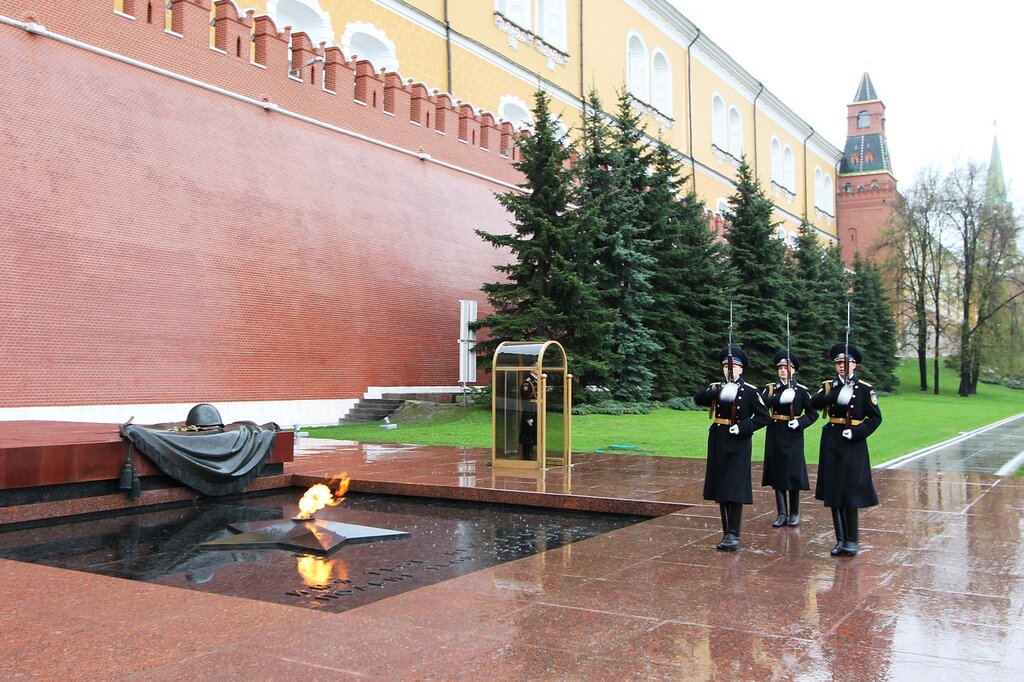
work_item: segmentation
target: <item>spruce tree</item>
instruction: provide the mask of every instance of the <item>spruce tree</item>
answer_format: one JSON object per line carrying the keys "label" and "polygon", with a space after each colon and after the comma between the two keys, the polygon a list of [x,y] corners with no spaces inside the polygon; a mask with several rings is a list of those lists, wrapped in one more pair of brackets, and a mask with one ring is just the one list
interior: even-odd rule
{"label": "spruce tree", "polygon": [[887,299],[878,266],[871,262],[863,259],[857,254],[854,259],[851,292],[852,305],[851,316],[851,341],[860,349],[863,356],[862,364],[858,366],[857,373],[880,390],[891,391],[896,387],[896,330],[891,306]]}
{"label": "spruce tree", "polygon": [[709,277],[708,273],[723,273],[724,252],[708,225],[703,204],[692,190],[685,189],[688,179],[678,158],[667,144],[659,142],[654,151],[651,165],[650,188],[646,194],[643,218],[649,229],[649,236],[656,246],[651,282],[653,303],[647,315],[646,325],[661,348],[653,368],[655,374],[652,397],[659,400],[691,395],[706,382],[707,366],[697,359],[703,354],[694,350],[711,348],[714,342],[706,322],[728,318],[727,291],[731,290],[732,282]]}
{"label": "spruce tree", "polygon": [[648,172],[651,150],[643,139],[643,131],[639,115],[632,109],[630,97],[624,88],[619,92],[618,115],[612,126],[612,143],[619,161],[610,171],[617,176],[615,184],[623,190],[614,196],[616,200],[604,203],[611,219],[605,223],[605,240],[612,248],[605,251],[605,272],[611,275],[610,287],[604,289],[613,295],[612,302],[617,304],[619,315],[612,337],[620,356],[626,361],[612,370],[617,398],[632,401],[644,401],[650,399],[654,378],[653,368],[659,348],[645,322],[653,302],[650,279],[653,273],[655,244],[650,238],[648,226],[643,219],[645,199],[649,186]]}
{"label": "spruce tree", "polygon": [[592,92],[582,138],[582,151],[577,170],[579,181],[579,203],[587,217],[588,228],[594,234],[596,247],[592,255],[598,265],[596,272],[603,306],[614,312],[615,320],[610,336],[610,366],[606,386],[618,400],[643,401],[649,399],[653,378],[652,366],[657,348],[643,322],[651,304],[650,289],[651,245],[640,217],[646,185],[646,161],[635,116],[626,105],[625,118],[609,124],[598,97]]}
{"label": "spruce tree", "polygon": [[814,228],[805,219],[802,223],[796,242],[796,250],[793,257],[794,277],[794,294],[788,305],[791,333],[791,347],[801,358],[800,382],[811,388],[834,373],[834,366],[827,351],[836,341],[836,326],[845,323],[846,279],[838,251],[832,251],[820,243]]}
{"label": "spruce tree", "polygon": [[739,167],[735,194],[730,196],[724,216],[729,223],[725,229],[728,255],[739,282],[731,298],[734,308],[734,322],[733,343],[744,348],[748,355],[751,367],[745,368],[744,377],[751,383],[763,383],[775,376],[771,362],[781,340],[785,340],[785,314],[791,291],[785,244],[775,236],[778,223],[772,221],[773,203],[768,199],[744,158]]}
{"label": "spruce tree", "polygon": [[603,374],[608,360],[602,348],[593,348],[594,338],[603,339],[611,327],[610,316],[602,309],[592,283],[580,271],[574,255],[581,246],[580,214],[571,207],[574,181],[567,164],[571,151],[554,129],[549,111],[549,97],[539,90],[535,95],[533,134],[521,136],[518,142],[521,155],[515,166],[525,177],[521,191],[510,191],[496,196],[511,215],[514,230],[510,233],[491,233],[477,229],[479,236],[496,247],[507,249],[512,257],[509,263],[495,266],[505,279],[481,286],[494,312],[476,322],[474,328],[488,328],[488,338],[477,344],[477,350],[485,354],[484,365],[488,364],[497,345],[506,340],[557,340],[564,346],[568,355],[570,370],[585,382],[589,377]]}

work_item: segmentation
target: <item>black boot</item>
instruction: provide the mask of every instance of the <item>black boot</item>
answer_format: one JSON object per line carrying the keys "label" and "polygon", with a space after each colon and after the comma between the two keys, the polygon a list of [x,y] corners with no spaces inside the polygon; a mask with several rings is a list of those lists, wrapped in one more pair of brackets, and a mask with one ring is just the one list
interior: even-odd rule
{"label": "black boot", "polygon": [[858,535],[858,508],[849,506],[843,508],[845,539],[842,546],[842,554],[848,556],[853,556],[857,554],[859,550]]}
{"label": "black boot", "polygon": [[778,516],[776,520],[771,524],[775,529],[786,525],[787,521],[787,513],[786,496],[785,491],[776,489],[775,494]]}
{"label": "black boot", "polygon": [[731,503],[728,503],[728,523],[729,529],[723,541],[716,546],[718,550],[729,551],[734,551],[740,547],[740,542],[739,538],[742,519],[742,503]]}
{"label": "black boot", "polygon": [[843,544],[845,539],[844,527],[841,508],[835,507],[831,507],[831,511],[835,533],[837,541],[835,546],[830,552],[830,556],[838,556],[843,553]]}
{"label": "black boot", "polygon": [[799,505],[799,490],[789,490],[789,514],[787,524],[792,527],[798,526],[800,522]]}
{"label": "black boot", "polygon": [[726,549],[726,544],[733,542],[730,538],[729,509],[728,503],[720,503],[720,512],[722,524],[723,540],[716,545],[716,549],[722,550]]}

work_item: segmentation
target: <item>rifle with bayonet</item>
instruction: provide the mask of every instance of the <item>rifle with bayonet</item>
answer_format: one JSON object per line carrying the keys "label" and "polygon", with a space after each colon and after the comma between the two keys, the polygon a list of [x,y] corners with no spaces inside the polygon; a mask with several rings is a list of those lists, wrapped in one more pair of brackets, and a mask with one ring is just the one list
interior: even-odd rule
{"label": "rifle with bayonet", "polygon": [[842,379],[844,383],[837,398],[837,405],[847,408],[844,419],[847,427],[852,426],[852,417],[851,413],[852,409],[851,401],[853,392],[853,388],[850,379],[850,344],[849,340],[851,329],[851,303],[848,302],[846,331],[844,350],[844,366]]}

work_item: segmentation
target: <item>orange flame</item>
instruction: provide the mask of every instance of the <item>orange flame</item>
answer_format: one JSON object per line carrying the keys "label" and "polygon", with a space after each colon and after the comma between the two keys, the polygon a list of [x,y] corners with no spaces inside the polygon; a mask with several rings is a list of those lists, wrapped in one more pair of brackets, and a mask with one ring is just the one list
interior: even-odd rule
{"label": "orange flame", "polygon": [[[350,478],[344,473],[331,479],[330,484],[319,483],[312,486],[306,491],[298,503],[299,513],[295,518],[302,519],[312,518],[313,514],[327,506],[336,506],[342,502],[350,482]],[[338,483],[336,492],[332,493],[329,485]]]}
{"label": "orange flame", "polygon": [[304,584],[309,587],[324,586],[334,583],[342,583],[347,581],[348,577],[347,563],[340,559],[329,561],[321,557],[308,555],[297,556],[297,570]]}

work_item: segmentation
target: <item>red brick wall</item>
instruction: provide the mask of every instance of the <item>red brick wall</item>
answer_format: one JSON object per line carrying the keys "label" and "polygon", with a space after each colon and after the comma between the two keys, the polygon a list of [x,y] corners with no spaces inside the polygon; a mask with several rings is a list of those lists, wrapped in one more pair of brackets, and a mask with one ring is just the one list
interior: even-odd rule
{"label": "red brick wall", "polygon": [[[847,265],[852,264],[855,254],[860,253],[861,257],[870,260],[879,260],[879,248],[878,243],[887,224],[896,198],[896,185],[891,176],[886,173],[868,175],[839,176],[838,208],[841,221],[838,232],[844,261]],[[852,192],[845,192],[844,187],[849,182]],[[878,189],[871,189],[872,182],[878,182]]]}
{"label": "red brick wall", "polygon": [[[369,385],[449,385],[458,382],[457,336],[460,297],[483,300],[479,285],[496,277],[493,265],[503,256],[474,235],[473,229],[507,230],[508,216],[492,196],[503,187],[5,25],[0,25],[0,370],[0,406],[279,400],[357,397]],[[400,102],[395,115],[353,101],[355,67],[334,53],[338,95],[287,77],[279,35],[263,46],[267,69],[210,49],[201,6],[181,39],[145,22],[145,4],[138,0],[140,21],[115,16],[107,0],[61,3],[51,0],[0,0],[0,14],[23,21],[28,14],[47,29],[304,114],[512,183],[518,176],[498,151],[504,133],[490,118],[463,111],[473,125],[448,127],[448,136],[408,122],[412,87],[390,87],[390,106]],[[481,122],[492,131],[489,151],[454,139],[460,129],[479,130]],[[444,98],[431,97],[428,106],[460,116]]]}

